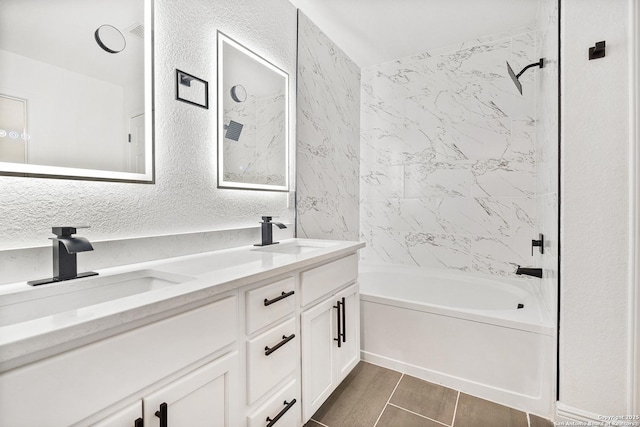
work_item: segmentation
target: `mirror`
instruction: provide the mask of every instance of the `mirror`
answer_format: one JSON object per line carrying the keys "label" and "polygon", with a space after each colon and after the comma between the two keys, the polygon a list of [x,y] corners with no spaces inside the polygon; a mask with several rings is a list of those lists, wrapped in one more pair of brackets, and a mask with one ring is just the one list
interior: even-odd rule
{"label": "mirror", "polygon": [[288,101],[288,76],[285,72],[220,32],[218,34],[218,187],[282,191],[288,191],[289,176]]}
{"label": "mirror", "polygon": [[0,131],[0,174],[8,175],[144,182],[153,182],[152,31],[152,0],[1,0],[0,5]]}

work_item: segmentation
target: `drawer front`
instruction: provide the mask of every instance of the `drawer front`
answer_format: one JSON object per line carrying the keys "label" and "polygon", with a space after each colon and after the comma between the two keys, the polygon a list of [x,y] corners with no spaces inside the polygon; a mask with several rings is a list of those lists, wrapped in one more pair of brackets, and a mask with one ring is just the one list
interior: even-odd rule
{"label": "drawer front", "polygon": [[301,274],[301,304],[304,306],[357,279],[358,271],[358,261],[356,253],[338,260],[306,271]]}
{"label": "drawer front", "polygon": [[[300,411],[301,405],[298,388],[296,381],[292,380],[279,391],[275,396],[262,406],[248,416],[248,427],[264,427],[269,424],[268,417],[273,423],[273,427],[299,427],[301,424],[301,415]],[[277,417],[277,421],[273,422],[274,421]]]}
{"label": "drawer front", "polygon": [[[231,296],[216,302],[70,351],[0,374],[0,425],[21,426],[70,425],[107,407],[235,341],[237,337],[237,297]],[[33,410],[34,401],[38,406],[38,411]]]}
{"label": "drawer front", "polygon": [[247,396],[249,405],[254,402],[295,370],[297,361],[299,357],[299,338],[296,332],[295,317],[248,341],[247,346]]}
{"label": "drawer front", "polygon": [[250,334],[281,319],[286,316],[294,313],[296,307],[295,303],[296,299],[293,293],[295,289],[295,277],[289,277],[280,281],[251,290],[246,293],[246,316],[247,334]]}

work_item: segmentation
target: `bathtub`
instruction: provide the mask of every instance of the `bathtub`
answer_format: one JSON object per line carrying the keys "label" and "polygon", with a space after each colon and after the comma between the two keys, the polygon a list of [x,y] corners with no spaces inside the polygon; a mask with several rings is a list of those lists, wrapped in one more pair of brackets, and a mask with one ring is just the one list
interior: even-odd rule
{"label": "bathtub", "polygon": [[378,266],[360,265],[359,277],[361,306],[361,356],[363,360],[493,401],[552,419],[555,398],[555,328],[533,280],[511,279],[499,279],[470,274],[391,265]]}

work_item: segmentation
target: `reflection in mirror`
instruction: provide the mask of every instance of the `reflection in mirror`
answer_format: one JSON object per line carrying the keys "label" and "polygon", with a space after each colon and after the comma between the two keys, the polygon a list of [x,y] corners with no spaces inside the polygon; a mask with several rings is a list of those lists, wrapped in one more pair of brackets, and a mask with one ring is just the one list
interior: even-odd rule
{"label": "reflection in mirror", "polygon": [[0,140],[0,174],[27,176],[46,176],[109,180],[153,182],[152,103],[152,0],[1,0],[0,5]]}
{"label": "reflection in mirror", "polygon": [[288,144],[288,76],[285,72],[218,31],[218,187],[284,191],[288,191]]}

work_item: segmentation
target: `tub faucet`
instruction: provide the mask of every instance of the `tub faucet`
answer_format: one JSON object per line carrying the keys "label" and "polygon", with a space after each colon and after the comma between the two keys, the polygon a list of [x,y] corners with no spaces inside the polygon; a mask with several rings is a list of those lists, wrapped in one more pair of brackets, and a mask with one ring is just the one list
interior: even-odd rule
{"label": "tub faucet", "polygon": [[278,244],[280,242],[273,242],[272,227],[274,224],[280,229],[287,228],[284,224],[276,222],[271,222],[272,218],[271,216],[262,216],[261,229],[261,237],[262,239],[261,244],[256,244],[253,246],[265,246],[274,244]]}
{"label": "tub faucet", "polygon": [[53,277],[34,281],[27,282],[29,285],[34,286],[50,283],[97,275],[98,273],[93,272],[77,273],[77,252],[93,251],[93,247],[87,238],[72,235],[77,232],[77,228],[90,228],[88,227],[67,227],[52,227],[52,231],[57,237],[51,238],[53,247]]}
{"label": "tub faucet", "polygon": [[540,268],[534,268],[522,267],[518,265],[515,274],[518,275],[527,275],[535,277],[542,278],[542,269]]}

